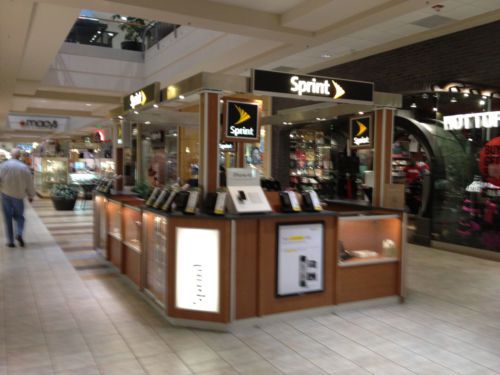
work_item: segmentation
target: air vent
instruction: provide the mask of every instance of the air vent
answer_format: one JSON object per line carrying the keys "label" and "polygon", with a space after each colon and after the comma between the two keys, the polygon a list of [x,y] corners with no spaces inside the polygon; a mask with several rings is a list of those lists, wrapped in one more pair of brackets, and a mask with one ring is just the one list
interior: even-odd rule
{"label": "air vent", "polygon": [[438,15],[431,15],[433,16],[426,17],[416,21],[412,22],[413,25],[415,25],[427,28],[433,28],[443,26],[455,21],[457,20],[451,18]]}
{"label": "air vent", "polygon": [[282,72],[291,72],[297,70],[297,68],[286,66],[279,66],[271,70]]}

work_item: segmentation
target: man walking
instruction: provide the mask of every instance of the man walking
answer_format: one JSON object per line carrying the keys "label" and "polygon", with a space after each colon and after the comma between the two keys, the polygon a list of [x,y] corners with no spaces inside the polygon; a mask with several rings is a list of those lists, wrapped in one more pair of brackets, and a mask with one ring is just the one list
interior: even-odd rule
{"label": "man walking", "polygon": [[11,159],[0,165],[0,179],[2,203],[5,223],[6,233],[8,237],[7,247],[15,247],[14,241],[13,224],[13,220],[17,222],[16,238],[20,246],[24,247],[23,233],[24,227],[24,199],[27,195],[30,202],[32,202],[35,195],[35,191],[32,177],[30,169],[18,159],[22,156],[20,150],[16,148],[11,151]]}

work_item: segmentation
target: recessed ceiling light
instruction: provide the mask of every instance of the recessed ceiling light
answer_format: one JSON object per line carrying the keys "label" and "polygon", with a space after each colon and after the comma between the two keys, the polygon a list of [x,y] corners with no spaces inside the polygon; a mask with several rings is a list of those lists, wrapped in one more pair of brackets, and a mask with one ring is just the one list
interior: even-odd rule
{"label": "recessed ceiling light", "polygon": [[127,17],[126,16],[122,16],[120,17],[122,21],[127,21]]}
{"label": "recessed ceiling light", "polygon": [[137,115],[140,113],[137,111],[132,112]]}
{"label": "recessed ceiling light", "polygon": [[409,106],[412,108],[417,108],[417,104],[414,102]]}
{"label": "recessed ceiling light", "polygon": [[327,53],[323,53],[322,55],[321,53],[321,58],[323,58],[327,59],[332,57],[331,55]]}
{"label": "recessed ceiling light", "polygon": [[147,125],[150,125],[151,123],[151,121],[145,121],[146,126]]}
{"label": "recessed ceiling light", "polygon": [[89,107],[93,105],[89,103],[88,103],[84,104]]}
{"label": "recessed ceiling light", "polygon": [[153,104],[153,106],[155,109],[159,108],[159,105],[157,104]]}
{"label": "recessed ceiling light", "polygon": [[364,115],[364,112],[362,111],[358,111],[359,116],[360,115]]}
{"label": "recessed ceiling light", "polygon": [[437,107],[433,107],[432,109],[435,113],[436,111],[437,113],[438,109]]}
{"label": "recessed ceiling light", "polygon": [[484,105],[486,104],[486,101],[482,99],[480,100],[479,101],[479,105],[483,106]]}
{"label": "recessed ceiling light", "polygon": [[185,96],[183,95],[179,95],[179,99],[182,100],[186,99],[185,98]]}
{"label": "recessed ceiling light", "polygon": [[117,117],[121,120],[124,118],[122,117],[124,116],[120,115]]}
{"label": "recessed ceiling light", "polygon": [[220,99],[220,103],[224,103],[224,100],[222,99]]}
{"label": "recessed ceiling light", "polygon": [[463,93],[463,96],[467,98],[468,96],[469,98],[469,93],[465,92],[467,93]]}

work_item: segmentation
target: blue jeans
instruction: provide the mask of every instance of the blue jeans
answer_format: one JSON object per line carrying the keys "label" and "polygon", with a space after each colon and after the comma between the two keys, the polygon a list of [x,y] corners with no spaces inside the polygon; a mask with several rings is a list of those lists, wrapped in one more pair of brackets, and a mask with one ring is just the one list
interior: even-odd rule
{"label": "blue jeans", "polygon": [[8,243],[14,243],[14,239],[13,226],[12,220],[15,220],[17,224],[17,229],[16,233],[18,237],[23,235],[24,225],[25,220],[24,217],[24,200],[16,198],[3,194],[2,195],[2,201],[5,224],[6,232],[8,239]]}

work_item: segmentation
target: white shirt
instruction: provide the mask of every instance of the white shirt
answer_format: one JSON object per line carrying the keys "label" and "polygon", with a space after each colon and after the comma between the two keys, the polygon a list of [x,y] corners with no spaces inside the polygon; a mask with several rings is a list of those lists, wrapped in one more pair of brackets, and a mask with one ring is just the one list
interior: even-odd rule
{"label": "white shirt", "polygon": [[33,183],[33,180],[30,169],[22,162],[16,159],[10,159],[0,165],[0,182],[1,186],[0,189],[3,194],[16,198],[21,199],[25,198],[27,196],[31,198],[35,197],[35,191]]}

